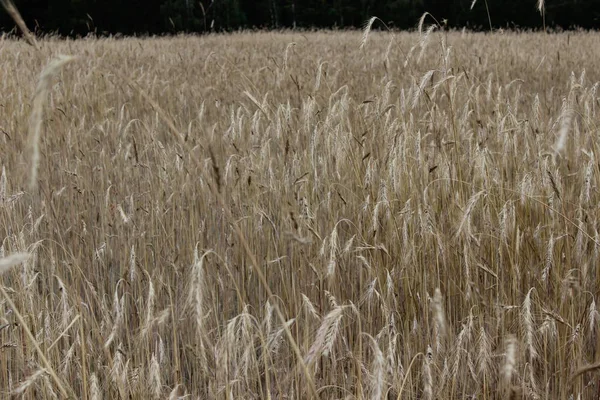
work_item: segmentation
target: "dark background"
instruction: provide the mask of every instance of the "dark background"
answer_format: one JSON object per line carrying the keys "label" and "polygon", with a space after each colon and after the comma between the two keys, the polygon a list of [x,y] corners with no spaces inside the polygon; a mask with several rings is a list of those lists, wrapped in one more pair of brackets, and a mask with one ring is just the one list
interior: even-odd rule
{"label": "dark background", "polygon": [[[479,0],[470,10],[471,0],[227,0],[13,0],[29,27],[39,33],[54,33],[73,36],[95,33],[99,35],[114,34],[157,34],[181,32],[215,32],[236,30],[242,28],[276,29],[285,28],[338,28],[361,27],[369,17],[377,16],[394,28],[414,28],[423,12],[427,11],[449,27],[467,27],[478,30],[489,30],[489,24],[485,1]],[[558,29],[581,28],[587,29],[600,27],[600,0],[547,0],[545,8],[546,26]],[[537,0],[487,0],[493,28],[542,29],[542,18],[536,7]],[[0,31],[10,31],[15,25],[4,11],[0,11]]]}

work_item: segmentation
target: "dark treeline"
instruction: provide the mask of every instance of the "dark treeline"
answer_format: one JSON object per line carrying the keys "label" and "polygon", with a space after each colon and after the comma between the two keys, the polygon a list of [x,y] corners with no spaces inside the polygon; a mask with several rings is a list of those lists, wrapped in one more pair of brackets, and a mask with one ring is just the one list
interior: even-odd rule
{"label": "dark treeline", "polygon": [[[337,28],[360,27],[370,16],[377,16],[394,28],[413,28],[420,17],[426,10],[449,27],[465,27],[484,30],[489,28],[489,19],[494,28],[524,28],[541,29],[542,18],[536,7],[537,0],[487,0],[478,0],[471,10],[471,0],[236,0],[14,0],[29,27],[41,33],[58,33],[62,35],[111,34],[156,34],[180,32],[202,32],[244,29],[319,28]],[[545,0],[545,21],[547,27],[574,28],[594,28],[600,25],[600,0]],[[0,30],[7,31],[13,29],[14,25],[6,13],[0,13]]]}

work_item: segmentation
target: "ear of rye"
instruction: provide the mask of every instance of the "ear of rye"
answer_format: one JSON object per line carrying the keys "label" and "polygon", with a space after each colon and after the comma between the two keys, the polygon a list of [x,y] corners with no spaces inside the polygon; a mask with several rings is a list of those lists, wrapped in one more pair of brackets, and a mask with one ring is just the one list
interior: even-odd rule
{"label": "ear of rye", "polygon": [[364,48],[364,47],[366,43],[373,24],[377,17],[371,17],[365,24],[364,28],[363,29],[363,33],[360,46],[360,49]]}
{"label": "ear of rye", "polygon": [[544,0],[538,0],[537,4],[537,8],[540,13],[542,13],[544,8],[545,2]]}

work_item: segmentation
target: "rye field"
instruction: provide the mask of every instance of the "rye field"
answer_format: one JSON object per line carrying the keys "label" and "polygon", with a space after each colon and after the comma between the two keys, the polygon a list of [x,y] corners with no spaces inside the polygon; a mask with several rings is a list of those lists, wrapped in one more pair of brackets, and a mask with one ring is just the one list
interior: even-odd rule
{"label": "rye field", "polygon": [[49,36],[34,46],[4,36],[0,41],[0,383],[0,398],[65,399],[597,399],[600,391],[600,314],[596,300],[600,294],[600,102],[600,36],[596,33],[474,33],[424,29],[420,32],[323,32],[243,33],[191,37],[58,40]]}

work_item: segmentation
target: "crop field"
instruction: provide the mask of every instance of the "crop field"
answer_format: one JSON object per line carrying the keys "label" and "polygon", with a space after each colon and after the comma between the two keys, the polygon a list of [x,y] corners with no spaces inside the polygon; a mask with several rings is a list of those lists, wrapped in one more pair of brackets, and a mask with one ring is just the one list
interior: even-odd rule
{"label": "crop field", "polygon": [[580,32],[555,34],[498,32],[490,34],[424,29],[419,33],[319,31],[113,39],[39,40],[36,48],[19,39],[0,38],[0,335],[0,398],[46,399],[596,399],[600,392],[600,316],[596,300],[600,294],[600,102],[600,35]]}

